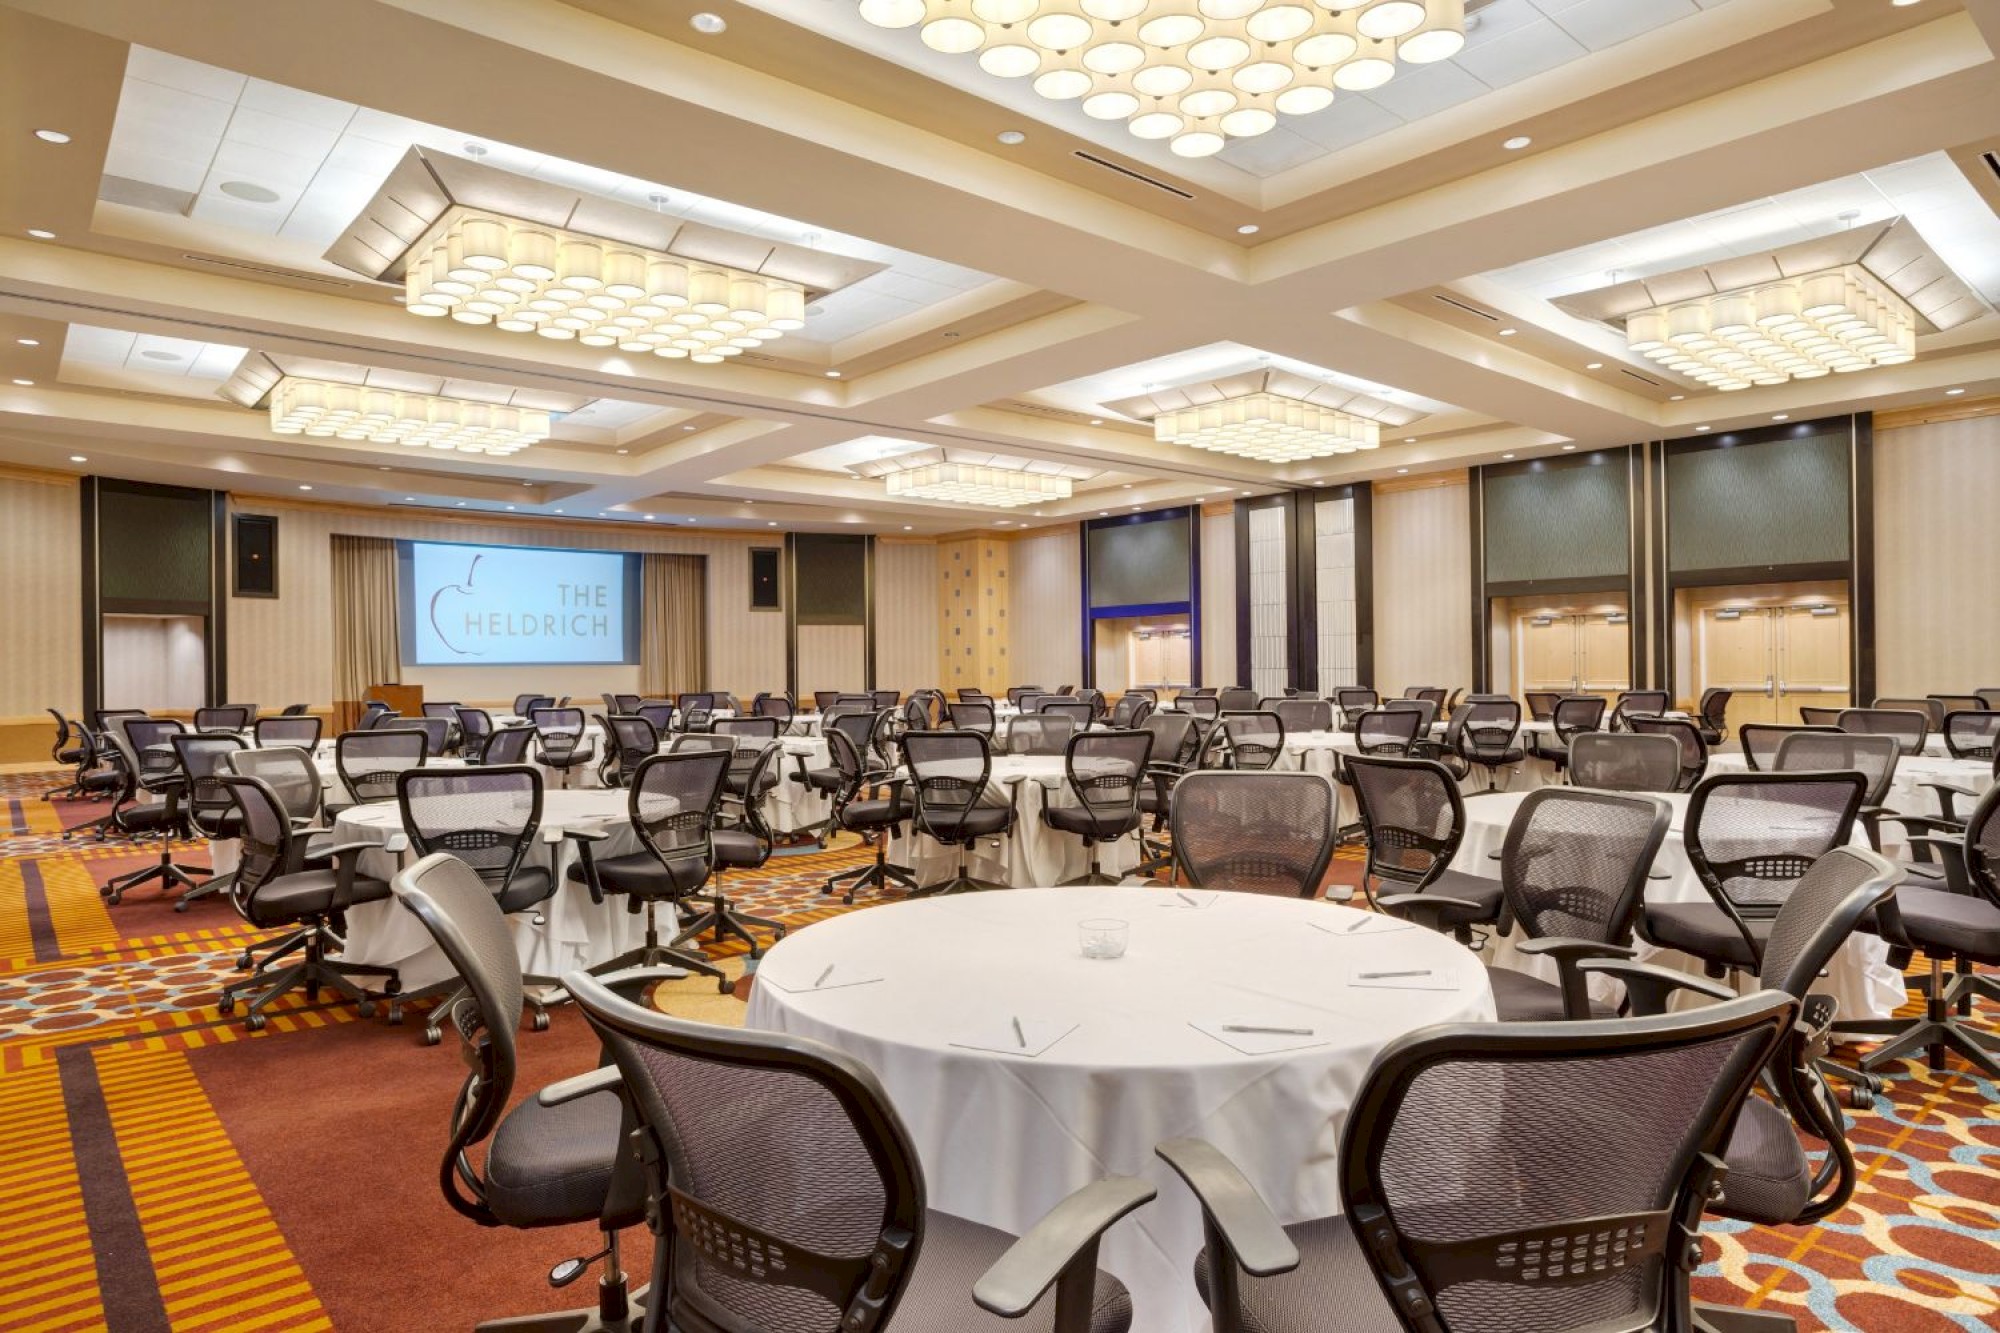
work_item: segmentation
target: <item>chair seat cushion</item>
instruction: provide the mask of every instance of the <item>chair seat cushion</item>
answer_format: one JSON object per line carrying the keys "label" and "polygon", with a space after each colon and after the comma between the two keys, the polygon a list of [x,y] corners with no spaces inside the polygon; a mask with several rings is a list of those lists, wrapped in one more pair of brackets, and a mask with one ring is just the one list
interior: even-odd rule
{"label": "chair seat cushion", "polygon": [[1746,1099],[1723,1156],[1728,1169],[1722,1197],[1712,1211],[1731,1217],[1767,1225],[1786,1225],[1795,1222],[1810,1197],[1812,1168],[1789,1115],[1771,1102],[1754,1095]]}
{"label": "chair seat cushion", "polygon": [[[1387,1303],[1359,1245],[1344,1217],[1334,1216],[1284,1228],[1300,1254],[1300,1264],[1292,1271],[1266,1278],[1239,1274],[1245,1333],[1324,1333],[1336,1327],[1341,1333],[1401,1333],[1403,1326]],[[1197,1288],[1205,1301],[1211,1300],[1211,1257],[1205,1249],[1197,1258],[1194,1273]]]}
{"label": "chair seat cushion", "polygon": [[1438,879],[1424,889],[1424,893],[1465,900],[1479,904],[1477,909],[1447,908],[1441,912],[1441,919],[1449,925],[1493,923],[1499,919],[1504,900],[1502,881],[1447,868]]}
{"label": "chair seat cushion", "polygon": [[[1497,1018],[1501,1021],[1560,1021],[1567,1018],[1559,985],[1505,966],[1492,966],[1487,971],[1495,1001]],[[1594,1017],[1616,1017],[1615,1007],[1593,999],[1591,1006]]]}
{"label": "chair seat cushion", "polygon": [[[311,869],[272,878],[254,891],[247,905],[251,919],[258,926],[282,924],[331,911],[338,884],[338,872],[329,866],[323,869]],[[382,900],[391,896],[387,881],[358,876],[354,880],[351,902],[355,904]]]}
{"label": "chair seat cushion", "polygon": [[[926,1214],[923,1240],[916,1268],[887,1327],[888,1333],[1053,1333],[1055,1303],[1053,1290],[1023,1317],[1015,1321],[991,1314],[976,1306],[971,1295],[974,1284],[1015,1241],[1008,1233],[933,1210]],[[1089,1333],[1128,1333],[1133,1322],[1130,1295],[1118,1280],[1099,1270],[1096,1276],[1093,1306],[1087,1326]]]}
{"label": "chair seat cushion", "polygon": [[496,1216],[509,1227],[526,1228],[596,1221],[602,1212],[620,1145],[621,1105],[615,1092],[598,1092],[555,1107],[544,1107],[531,1096],[504,1117],[492,1140],[484,1168],[488,1202]]}
{"label": "chair seat cushion", "polygon": [[909,804],[899,799],[886,797],[851,801],[844,807],[839,820],[847,828],[875,828],[907,820],[910,816]]}
{"label": "chair seat cushion", "polygon": [[717,863],[724,866],[753,868],[762,865],[768,856],[768,851],[762,840],[747,829],[717,829],[712,832],[712,846]]}
{"label": "chair seat cushion", "polygon": [[550,872],[546,867],[524,865],[518,868],[509,884],[497,896],[502,911],[509,914],[524,911],[548,899],[554,891]]}
{"label": "chair seat cushion", "polygon": [[1006,806],[985,806],[981,805],[962,812],[953,811],[934,815],[934,836],[954,841],[962,841],[996,834],[1012,826],[1013,810]]}
{"label": "chair seat cushion", "polygon": [[[1739,929],[1721,907],[1712,902],[1676,902],[1645,905],[1642,934],[1660,946],[1677,949],[1701,959],[1752,970],[1758,963]],[[1759,941],[1769,940],[1772,920],[1755,917],[1744,922]]]}
{"label": "chair seat cushion", "polygon": [[1063,832],[1104,839],[1112,839],[1130,832],[1138,826],[1140,811],[1134,810],[1129,818],[1120,820],[1107,813],[1094,814],[1082,805],[1070,806],[1047,806],[1042,813],[1043,822],[1049,827]]}
{"label": "chair seat cushion", "polygon": [[[619,856],[599,859],[595,862],[599,883],[604,891],[630,894],[636,899],[666,899],[684,897],[698,889],[707,876],[706,862],[684,859],[665,865],[648,850]],[[586,877],[580,863],[570,867],[568,878],[585,883]]]}
{"label": "chair seat cushion", "polygon": [[801,783],[815,791],[831,793],[838,790],[841,784],[841,774],[837,768],[821,768],[819,769],[806,769],[803,773],[795,772],[789,775],[791,781]]}
{"label": "chair seat cushion", "polygon": [[1942,950],[1991,963],[2000,963],[2000,908],[1981,898],[1940,889],[1913,887],[1907,882],[1896,889],[1895,902],[1910,942],[1927,951]]}

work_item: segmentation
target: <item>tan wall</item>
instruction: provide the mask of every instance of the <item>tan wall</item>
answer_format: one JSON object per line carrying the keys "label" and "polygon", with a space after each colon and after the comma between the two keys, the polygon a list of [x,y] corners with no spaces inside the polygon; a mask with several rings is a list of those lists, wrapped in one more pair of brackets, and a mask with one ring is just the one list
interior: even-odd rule
{"label": "tan wall", "polygon": [[1008,623],[1011,666],[1007,684],[1038,684],[1051,689],[1084,682],[1081,634],[1081,562],[1079,530],[1073,523],[1027,535],[1012,542]]}
{"label": "tan wall", "polygon": [[1883,430],[1875,436],[1876,636],[1879,692],[1887,697],[1963,691],[2000,684],[2000,617],[1985,594],[2000,563],[2000,415]]}
{"label": "tan wall", "polygon": [[1201,625],[1202,685],[1212,687],[1234,685],[1238,673],[1235,535],[1233,510],[1212,514],[1203,514],[1201,532]]}
{"label": "tan wall", "polygon": [[79,713],[82,697],[80,522],[78,485],[74,479],[27,473],[0,473],[0,623],[6,624],[6,641],[0,648],[0,763],[46,759],[53,739],[53,723],[42,710],[54,706],[73,718]]}
{"label": "tan wall", "polygon": [[939,577],[937,543],[879,539],[876,545],[875,640],[876,648],[876,684],[881,688],[894,688],[907,695],[912,690],[935,686],[940,679],[939,634]]}
{"label": "tan wall", "polygon": [[865,675],[866,627],[859,625],[800,625],[796,633],[796,665],[799,694],[802,699],[818,691],[829,690],[851,693],[862,691],[866,685]]}
{"label": "tan wall", "polygon": [[1461,481],[1448,485],[1406,489],[1377,489],[1373,499],[1375,666],[1373,686],[1388,694],[1416,684],[1471,685],[1471,564],[1467,485]]}

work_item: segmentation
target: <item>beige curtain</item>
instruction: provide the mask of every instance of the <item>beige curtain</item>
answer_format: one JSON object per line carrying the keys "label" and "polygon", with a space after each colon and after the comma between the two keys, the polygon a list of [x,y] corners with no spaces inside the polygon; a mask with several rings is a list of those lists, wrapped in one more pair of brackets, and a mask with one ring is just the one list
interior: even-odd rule
{"label": "beige curtain", "polygon": [[643,559],[641,692],[651,697],[671,697],[680,692],[708,689],[706,650],[706,558],[702,556],[649,553]]}
{"label": "beige curtain", "polygon": [[400,683],[396,545],[392,539],[341,535],[331,536],[332,599],[334,620],[334,700],[358,703],[370,685]]}

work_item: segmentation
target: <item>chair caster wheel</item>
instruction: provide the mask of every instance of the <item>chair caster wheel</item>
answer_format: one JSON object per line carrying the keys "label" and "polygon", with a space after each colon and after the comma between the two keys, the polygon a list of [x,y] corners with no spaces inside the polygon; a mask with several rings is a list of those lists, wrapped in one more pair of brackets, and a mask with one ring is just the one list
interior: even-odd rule
{"label": "chair caster wheel", "polygon": [[403,1010],[399,1004],[391,1003],[387,1011],[386,1022],[391,1025],[400,1025],[403,1021]]}
{"label": "chair caster wheel", "polygon": [[550,1025],[549,1015],[543,1011],[536,1011],[530,1019],[531,1030],[538,1032],[548,1031]]}
{"label": "chair caster wheel", "polygon": [[357,1012],[358,1016],[365,1019],[373,1016],[375,1008],[374,1002],[365,1000],[357,1003]]}
{"label": "chair caster wheel", "polygon": [[188,911],[191,904],[186,898],[176,901],[173,910],[177,913],[184,913]]}
{"label": "chair caster wheel", "polygon": [[752,961],[761,960],[764,954],[764,949],[760,946],[753,946],[749,951],[747,957]]}
{"label": "chair caster wheel", "polygon": [[441,1031],[434,1028],[427,1028],[422,1036],[426,1046],[438,1046],[441,1041]]}
{"label": "chair caster wheel", "polygon": [[383,985],[383,994],[391,996],[400,994],[400,979],[393,977],[386,980]]}
{"label": "chair caster wheel", "polygon": [[235,968],[240,971],[249,969],[253,964],[252,956],[248,952],[239,955],[235,963]]}
{"label": "chair caster wheel", "polygon": [[1870,1110],[1874,1104],[1875,1092],[1871,1087],[1855,1086],[1846,1091],[1844,1099],[1848,1108],[1856,1110]]}
{"label": "chair caster wheel", "polygon": [[264,1030],[267,1021],[264,1015],[260,1013],[247,1015],[245,1022],[246,1030],[254,1032]]}
{"label": "chair caster wheel", "polygon": [[734,982],[730,979],[725,977],[718,980],[718,993],[725,996],[733,994],[734,990]]}
{"label": "chair caster wheel", "polygon": [[233,1013],[236,1007],[236,1002],[233,997],[225,996],[218,1000],[217,1007],[219,1014],[226,1015]]}

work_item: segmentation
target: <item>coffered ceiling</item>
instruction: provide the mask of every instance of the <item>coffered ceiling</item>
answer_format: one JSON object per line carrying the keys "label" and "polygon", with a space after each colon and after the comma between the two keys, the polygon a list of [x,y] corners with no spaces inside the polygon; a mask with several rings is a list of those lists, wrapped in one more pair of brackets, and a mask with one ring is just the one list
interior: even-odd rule
{"label": "coffered ceiling", "polygon": [[[336,0],[278,9],[244,0],[0,0],[0,462],[368,504],[428,505],[703,525],[929,532],[1070,522],[1083,515],[1644,440],[1815,412],[1902,406],[2000,390],[2000,0],[1496,0],[1476,5],[1463,52],[1193,161],[859,18],[855,0]],[[725,364],[704,365],[409,315],[395,271],[342,261],[342,235],[396,190],[417,149],[441,180],[484,180],[577,218],[624,213],[672,242],[824,260],[803,328]],[[1897,219],[1974,299],[1970,317],[1922,329],[1914,362],[1730,394],[1674,380],[1625,350],[1613,288],[1705,268],[1718,270]],[[461,386],[555,406],[554,437],[507,459],[420,457],[394,445],[275,436],[266,415],[220,393],[248,351],[277,365],[341,366],[349,383]],[[1154,441],[1151,413],[1255,382],[1383,423],[1381,448],[1280,467]],[[997,457],[1074,480],[1070,500],[1011,511],[887,495],[882,469],[939,450],[951,461]]]}

